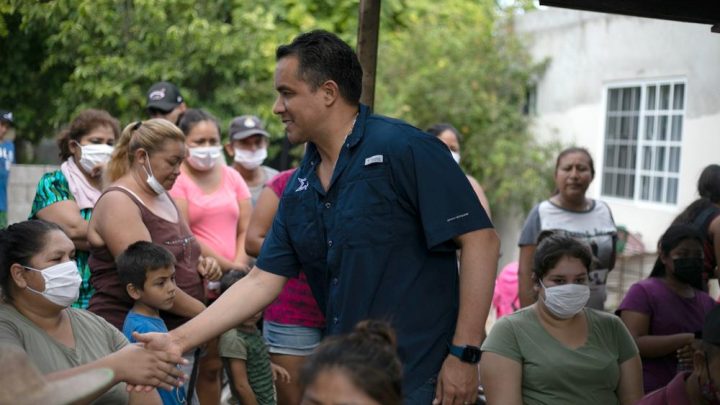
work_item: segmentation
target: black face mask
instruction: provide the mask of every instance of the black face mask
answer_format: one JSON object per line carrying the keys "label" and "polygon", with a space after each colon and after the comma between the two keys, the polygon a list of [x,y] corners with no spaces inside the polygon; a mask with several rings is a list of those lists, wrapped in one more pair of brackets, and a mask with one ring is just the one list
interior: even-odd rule
{"label": "black face mask", "polygon": [[688,284],[697,289],[703,290],[703,259],[700,257],[688,257],[684,258],[679,258],[673,259],[674,277],[679,281]]}

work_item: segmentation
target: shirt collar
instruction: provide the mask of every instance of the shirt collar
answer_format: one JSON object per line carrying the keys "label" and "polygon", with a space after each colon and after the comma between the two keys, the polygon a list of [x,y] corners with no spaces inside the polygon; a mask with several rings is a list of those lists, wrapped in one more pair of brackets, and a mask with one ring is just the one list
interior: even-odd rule
{"label": "shirt collar", "polygon": [[[352,130],[345,140],[343,147],[352,148],[359,143],[364,135],[366,121],[371,113],[370,108],[363,104],[359,104],[359,111]],[[318,164],[320,159],[317,148],[313,142],[308,142],[306,152],[302,164],[313,167]]]}

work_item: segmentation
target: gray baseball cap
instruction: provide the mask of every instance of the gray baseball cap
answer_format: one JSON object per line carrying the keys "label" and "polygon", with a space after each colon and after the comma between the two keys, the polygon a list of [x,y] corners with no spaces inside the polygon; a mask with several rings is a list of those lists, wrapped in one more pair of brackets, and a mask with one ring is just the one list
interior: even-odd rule
{"label": "gray baseball cap", "polygon": [[233,119],[230,125],[229,134],[231,140],[240,140],[258,134],[266,137],[270,137],[269,133],[265,130],[261,121],[257,116],[247,115],[241,116]]}

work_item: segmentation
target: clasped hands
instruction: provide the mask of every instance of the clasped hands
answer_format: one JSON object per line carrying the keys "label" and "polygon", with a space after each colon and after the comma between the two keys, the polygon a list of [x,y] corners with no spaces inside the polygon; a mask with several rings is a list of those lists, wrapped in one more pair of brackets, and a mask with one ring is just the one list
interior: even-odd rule
{"label": "clasped hands", "polygon": [[135,332],[134,336],[139,343],[128,345],[114,354],[117,360],[114,370],[119,380],[126,382],[128,391],[150,391],[157,387],[170,390],[175,387],[182,386],[187,377],[176,365],[181,364],[186,364],[187,360],[182,357],[182,353],[175,352],[152,347],[140,338],[147,335],[140,335]]}

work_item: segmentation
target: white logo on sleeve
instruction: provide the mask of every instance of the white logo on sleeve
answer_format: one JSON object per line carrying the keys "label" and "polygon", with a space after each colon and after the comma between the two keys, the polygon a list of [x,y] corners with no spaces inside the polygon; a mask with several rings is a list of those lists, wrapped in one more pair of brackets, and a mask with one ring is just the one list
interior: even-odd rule
{"label": "white logo on sleeve", "polygon": [[307,178],[299,178],[298,176],[298,180],[300,183],[299,187],[294,191],[297,192],[298,192],[306,190],[308,187],[308,182]]}

